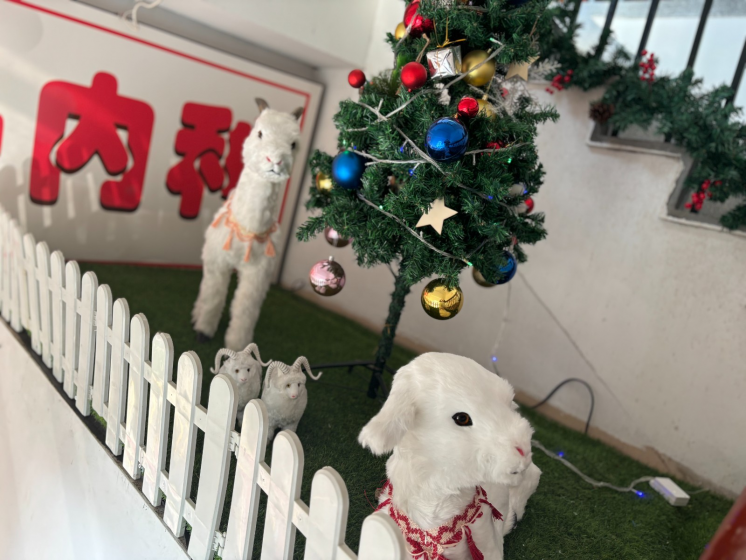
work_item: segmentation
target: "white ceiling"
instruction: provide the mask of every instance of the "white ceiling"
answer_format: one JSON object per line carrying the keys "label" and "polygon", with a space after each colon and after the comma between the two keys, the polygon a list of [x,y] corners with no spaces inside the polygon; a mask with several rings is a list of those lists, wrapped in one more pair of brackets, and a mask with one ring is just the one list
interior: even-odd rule
{"label": "white ceiling", "polygon": [[361,66],[365,64],[379,0],[164,0],[159,9],[172,12],[266,49],[317,67]]}

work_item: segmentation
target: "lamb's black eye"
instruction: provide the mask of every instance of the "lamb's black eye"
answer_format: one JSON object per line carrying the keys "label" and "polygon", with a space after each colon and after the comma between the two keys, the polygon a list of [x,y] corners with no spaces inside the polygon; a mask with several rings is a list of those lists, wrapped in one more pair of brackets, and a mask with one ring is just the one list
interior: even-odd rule
{"label": "lamb's black eye", "polygon": [[472,420],[468,413],[462,412],[458,412],[452,416],[455,423],[460,426],[469,426],[473,425]]}
{"label": "lamb's black eye", "polygon": [[261,139],[262,139],[263,136],[262,131],[259,131],[258,134],[258,138]]}
{"label": "lamb's black eye", "polygon": [[292,142],[291,147],[292,150],[295,150],[297,145],[297,142]]}
{"label": "lamb's black eye", "polygon": [[239,373],[239,369],[237,369],[236,368],[235,373]]}

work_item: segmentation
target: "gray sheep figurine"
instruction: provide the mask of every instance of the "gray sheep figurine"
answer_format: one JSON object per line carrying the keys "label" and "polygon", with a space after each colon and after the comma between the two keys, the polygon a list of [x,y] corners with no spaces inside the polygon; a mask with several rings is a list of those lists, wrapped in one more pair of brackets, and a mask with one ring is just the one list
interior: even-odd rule
{"label": "gray sheep figurine", "polygon": [[[258,398],[260,393],[262,382],[262,364],[257,345],[251,342],[244,350],[238,352],[225,348],[218,351],[215,358],[215,367],[211,370],[213,374],[223,373],[233,378],[237,385],[237,392],[236,397],[238,401],[237,421],[239,428],[242,423],[245,407],[250,400]],[[229,358],[220,365],[224,356]]]}
{"label": "gray sheep figurine", "polygon": [[267,370],[261,399],[265,404],[268,412],[269,424],[269,441],[273,439],[277,429],[295,431],[307,405],[306,375],[303,371],[303,368],[313,380],[317,380],[321,375],[314,376],[306,358],[301,356],[290,366],[284,363],[276,361],[270,362]]}

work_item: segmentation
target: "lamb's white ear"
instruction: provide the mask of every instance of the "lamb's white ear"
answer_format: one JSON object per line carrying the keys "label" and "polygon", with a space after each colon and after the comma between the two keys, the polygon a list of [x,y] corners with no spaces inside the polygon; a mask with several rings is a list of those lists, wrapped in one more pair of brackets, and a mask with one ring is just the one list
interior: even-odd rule
{"label": "lamb's white ear", "polygon": [[390,393],[380,412],[364,426],[358,437],[359,444],[369,448],[376,456],[391,452],[405,434],[412,426],[414,422],[416,411],[415,391],[413,387],[412,373],[405,367],[396,374]]}
{"label": "lamb's white ear", "polygon": [[297,107],[291,114],[297,119],[295,120],[299,120],[302,116],[304,111],[304,107]]}
{"label": "lamb's white ear", "polygon": [[255,100],[259,109],[260,113],[269,108],[268,104],[264,99],[260,98],[255,98]]}

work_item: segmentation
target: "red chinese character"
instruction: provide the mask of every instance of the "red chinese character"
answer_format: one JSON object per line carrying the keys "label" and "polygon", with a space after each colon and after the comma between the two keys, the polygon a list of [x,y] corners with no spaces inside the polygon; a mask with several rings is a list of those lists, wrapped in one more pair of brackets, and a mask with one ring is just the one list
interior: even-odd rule
{"label": "red chinese character", "polygon": [[[109,73],[98,72],[94,77],[90,88],[60,81],[50,82],[43,87],[40,97],[30,182],[30,195],[33,201],[42,204],[54,204],[58,198],[60,170],[66,173],[74,173],[86,165],[97,153],[110,176],[123,175],[119,181],[105,181],[101,187],[100,198],[103,207],[112,210],[134,211],[140,203],[154,119],[153,110],[147,103],[117,95],[117,79]],[[68,118],[78,119],[78,124],[70,135],[63,140],[65,125]],[[117,133],[117,128],[127,131],[127,147],[124,146]],[[59,141],[55,159],[51,161],[51,151]]]}
{"label": "red chinese character", "polygon": [[[182,112],[182,129],[176,134],[175,151],[183,159],[170,169],[167,176],[166,185],[170,192],[181,195],[180,216],[190,219],[198,217],[205,185],[211,192],[221,189],[224,197],[235,187],[243,167],[241,153],[243,142],[250,132],[252,126],[240,121],[229,135],[229,153],[225,161],[225,169],[221,164],[225,147],[224,134],[230,130],[232,115],[230,108],[212,106],[195,103],[185,103]],[[228,182],[224,187],[226,172],[228,176]]]}

